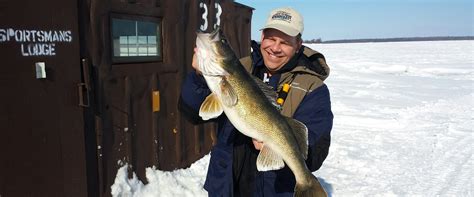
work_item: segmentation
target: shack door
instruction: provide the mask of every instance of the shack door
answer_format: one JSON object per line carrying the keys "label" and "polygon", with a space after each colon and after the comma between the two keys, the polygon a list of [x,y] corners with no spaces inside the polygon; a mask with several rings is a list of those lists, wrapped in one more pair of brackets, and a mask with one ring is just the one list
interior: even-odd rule
{"label": "shack door", "polygon": [[[84,39],[81,49],[81,58],[85,59],[90,68],[91,88],[91,104],[94,110],[86,115],[87,122],[93,122],[93,129],[96,133],[97,151],[97,170],[101,196],[110,196],[110,187],[113,183],[118,169],[126,163],[138,176],[140,180],[146,183],[145,168],[153,166],[161,170],[171,170],[186,167],[209,152],[215,140],[215,129],[213,124],[199,125],[191,125],[178,110],[180,88],[185,75],[191,68],[191,62],[197,29],[210,32],[220,22],[239,56],[248,55],[250,40],[250,26],[251,8],[236,4],[232,1],[166,0],[85,0],[80,2],[85,11],[80,14],[81,35]],[[234,11],[243,11],[240,15]]]}
{"label": "shack door", "polygon": [[81,80],[77,10],[77,1],[50,0],[30,1],[18,0],[14,1],[0,1],[0,100],[0,173],[0,197],[19,196],[88,196],[87,189],[84,135],[83,106],[79,105],[79,91]]}
{"label": "shack door", "polygon": [[110,196],[110,186],[113,184],[118,168],[128,163],[135,173],[145,182],[145,168],[153,166],[167,170],[179,168],[182,161],[175,155],[183,151],[179,149],[181,142],[180,118],[177,110],[178,88],[181,84],[181,71],[191,49],[185,49],[186,35],[187,21],[189,1],[132,0],[128,1],[120,0],[91,0],[81,1],[81,5],[86,11],[80,15],[81,32],[85,41],[82,50],[83,56],[90,68],[91,87],[93,111],[87,115],[88,122],[94,122],[93,128],[96,132],[97,152],[97,166],[100,196]]}

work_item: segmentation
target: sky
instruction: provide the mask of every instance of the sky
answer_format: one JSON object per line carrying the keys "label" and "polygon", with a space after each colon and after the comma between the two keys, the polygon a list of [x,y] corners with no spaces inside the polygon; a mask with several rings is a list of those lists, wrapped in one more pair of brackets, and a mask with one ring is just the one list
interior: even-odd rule
{"label": "sky", "polygon": [[[319,170],[313,173],[319,180],[331,197],[347,196],[474,196],[473,177],[474,112],[474,72],[473,68],[474,62],[474,41],[432,41],[430,42],[399,42],[332,44],[308,44],[307,46],[323,53],[332,71],[325,82],[330,91],[332,111],[334,115],[334,123],[331,133],[331,144],[328,156]],[[126,165],[119,169],[111,189],[113,197],[166,197],[170,196],[191,197],[207,197],[207,193],[203,188],[209,162],[209,154],[192,164],[189,168],[170,171],[161,171],[151,166],[146,169],[146,177],[129,176]]]}
{"label": "sky", "polygon": [[345,39],[384,38],[413,37],[446,36],[474,36],[474,4],[472,0],[236,0],[236,2],[249,6],[255,9],[252,17],[252,39],[256,40],[260,39],[260,29],[264,24],[268,15],[272,9],[280,7],[291,7],[301,12],[304,18],[305,29],[303,33],[303,39],[308,40],[321,38],[323,41]]}

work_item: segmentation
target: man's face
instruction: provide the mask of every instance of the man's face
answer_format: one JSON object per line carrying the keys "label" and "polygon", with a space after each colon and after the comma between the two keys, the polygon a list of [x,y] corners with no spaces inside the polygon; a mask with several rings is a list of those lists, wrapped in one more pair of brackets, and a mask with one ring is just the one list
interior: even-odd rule
{"label": "man's face", "polygon": [[269,28],[271,29],[266,29],[262,31],[261,42],[260,50],[262,54],[264,62],[269,71],[272,73],[278,70],[284,66],[295,54],[297,50],[301,47],[302,41],[296,37],[290,36],[278,30]]}

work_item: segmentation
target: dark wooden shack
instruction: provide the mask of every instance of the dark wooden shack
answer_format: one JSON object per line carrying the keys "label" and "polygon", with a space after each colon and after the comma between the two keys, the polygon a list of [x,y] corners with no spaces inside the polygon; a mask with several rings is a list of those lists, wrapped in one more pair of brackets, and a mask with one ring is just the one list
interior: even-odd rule
{"label": "dark wooden shack", "polygon": [[209,152],[215,140],[215,129],[213,124],[191,125],[178,110],[177,105],[182,81],[190,66],[197,30],[210,31],[220,25],[239,57],[250,54],[250,24],[253,8],[228,0],[78,0],[6,1],[0,0],[0,88],[1,92],[0,105],[0,196],[110,196],[110,189],[121,162],[130,164],[141,180],[145,180],[145,167],[155,166],[162,170],[171,170],[186,167]]}

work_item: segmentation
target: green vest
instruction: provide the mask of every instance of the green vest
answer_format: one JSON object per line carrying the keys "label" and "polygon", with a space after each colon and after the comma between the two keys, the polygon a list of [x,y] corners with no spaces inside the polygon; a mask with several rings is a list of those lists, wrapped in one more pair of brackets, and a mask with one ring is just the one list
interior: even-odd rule
{"label": "green vest", "polygon": [[[282,73],[277,90],[278,93],[286,82],[290,85],[290,89],[284,103],[283,104],[281,113],[288,117],[292,117],[301,102],[305,96],[317,88],[323,85],[325,80],[329,74],[329,68],[325,61],[324,57],[322,54],[307,47],[304,47],[303,55],[298,59],[296,67],[288,72]],[[251,72],[253,71],[252,60],[250,56],[241,58],[240,61],[247,71]]]}

